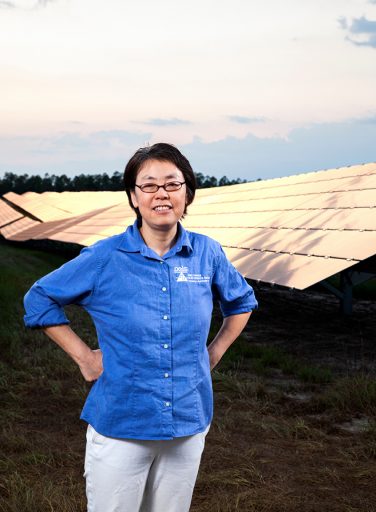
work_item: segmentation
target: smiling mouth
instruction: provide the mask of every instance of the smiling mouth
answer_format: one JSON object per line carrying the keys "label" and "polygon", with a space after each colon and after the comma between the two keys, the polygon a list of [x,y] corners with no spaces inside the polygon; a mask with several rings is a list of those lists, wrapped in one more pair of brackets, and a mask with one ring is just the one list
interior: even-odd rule
{"label": "smiling mouth", "polygon": [[152,209],[158,212],[159,211],[166,211],[171,209],[172,207],[168,205],[159,205],[155,207]]}

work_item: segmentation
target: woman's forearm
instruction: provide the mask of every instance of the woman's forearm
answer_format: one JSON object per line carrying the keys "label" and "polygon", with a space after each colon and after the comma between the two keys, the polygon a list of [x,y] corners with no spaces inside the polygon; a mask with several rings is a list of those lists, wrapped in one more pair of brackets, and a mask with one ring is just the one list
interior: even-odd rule
{"label": "woman's forearm", "polygon": [[210,362],[210,369],[212,370],[218,363],[226,351],[237,338],[243,330],[246,325],[252,312],[248,312],[229,316],[224,319],[221,327],[214,339],[208,347]]}
{"label": "woman's forearm", "polygon": [[87,381],[92,381],[97,379],[103,371],[102,360],[102,354],[100,350],[92,350],[68,325],[64,324],[65,325],[57,325],[43,328],[43,331],[72,358],[79,367],[82,374]]}

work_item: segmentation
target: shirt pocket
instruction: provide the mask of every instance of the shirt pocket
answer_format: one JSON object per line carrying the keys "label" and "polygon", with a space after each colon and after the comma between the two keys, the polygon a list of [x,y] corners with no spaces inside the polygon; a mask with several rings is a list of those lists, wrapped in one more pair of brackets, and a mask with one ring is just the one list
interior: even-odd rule
{"label": "shirt pocket", "polygon": [[107,437],[99,433],[89,424],[88,427],[88,434],[89,442],[93,445],[99,447],[103,446],[105,444]]}

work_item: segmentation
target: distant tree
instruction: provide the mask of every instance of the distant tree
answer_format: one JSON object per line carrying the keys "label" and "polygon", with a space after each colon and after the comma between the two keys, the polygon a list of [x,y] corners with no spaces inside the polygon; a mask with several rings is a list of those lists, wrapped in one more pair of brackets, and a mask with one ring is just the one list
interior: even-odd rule
{"label": "distant tree", "polygon": [[55,191],[60,192],[62,192],[66,190],[70,190],[70,188],[71,180],[64,173],[63,175],[57,176],[56,177],[54,185],[55,189]]}
{"label": "distant tree", "polygon": [[218,183],[218,186],[225,186],[230,184],[230,182],[227,177],[228,176],[224,176],[221,178],[220,179]]}
{"label": "distant tree", "polygon": [[200,188],[207,188],[214,187],[218,186],[218,181],[216,177],[206,175],[208,176],[203,176],[203,178],[202,183]]}
{"label": "distant tree", "polygon": [[28,191],[28,182],[29,178],[27,174],[22,174],[24,175],[15,175],[14,182],[14,187],[18,190],[20,190],[20,193],[24,193],[24,192]]}
{"label": "distant tree", "polygon": [[28,189],[39,193],[43,192],[43,180],[41,176],[37,175],[33,175],[28,178],[27,183]]}
{"label": "distant tree", "polygon": [[119,191],[124,189],[123,184],[123,174],[117,171],[115,171],[110,179],[111,183],[111,190],[118,191]]}
{"label": "distant tree", "polygon": [[101,185],[102,179],[101,175],[95,174],[97,175],[91,175],[91,180],[90,189],[93,191],[102,190],[100,189]]}
{"label": "distant tree", "polygon": [[[79,174],[71,178],[64,174],[58,175],[45,173],[43,177],[39,175],[32,175],[24,174],[20,175],[10,172],[6,172],[3,178],[0,178],[0,196],[10,191],[20,194],[27,192],[36,192],[55,191],[59,192],[68,191],[120,191],[124,190],[123,179],[123,173],[116,171],[110,176],[105,172],[101,174]],[[230,180],[225,176],[219,179],[214,176],[205,175],[197,171],[196,177],[198,188],[205,188],[229,185],[247,182],[239,178]]]}
{"label": "distant tree", "polygon": [[111,182],[110,178],[107,173],[103,173],[103,174],[101,177],[101,186],[100,190],[111,190]]}
{"label": "distant tree", "polygon": [[198,188],[203,188],[202,186],[205,178],[203,174],[199,172],[197,172],[196,174],[195,172],[196,180]]}
{"label": "distant tree", "polygon": [[7,171],[4,175],[3,179],[0,180],[0,194],[2,195],[9,191],[14,190],[15,186],[15,181],[16,175],[12,173],[8,172]]}
{"label": "distant tree", "polygon": [[42,181],[42,186],[43,192],[46,191],[52,190],[52,177],[50,177],[48,173],[45,173],[44,177]]}

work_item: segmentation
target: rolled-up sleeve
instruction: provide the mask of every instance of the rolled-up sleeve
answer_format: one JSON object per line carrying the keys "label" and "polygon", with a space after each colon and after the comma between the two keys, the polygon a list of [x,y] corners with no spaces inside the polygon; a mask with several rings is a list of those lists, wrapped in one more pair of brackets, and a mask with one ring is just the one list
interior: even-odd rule
{"label": "rolled-up sleeve", "polygon": [[37,328],[70,323],[64,311],[64,306],[70,304],[78,304],[84,306],[89,303],[95,287],[96,278],[99,268],[99,264],[96,256],[94,247],[92,246],[83,249],[77,257],[64,264],[59,268],[36,281],[24,297],[25,314],[24,319],[25,326],[31,328]]}
{"label": "rolled-up sleeve", "polygon": [[212,282],[214,295],[219,301],[221,310],[224,317],[247,312],[257,309],[258,305],[253,289],[227,258],[221,247],[219,245],[217,260]]}

